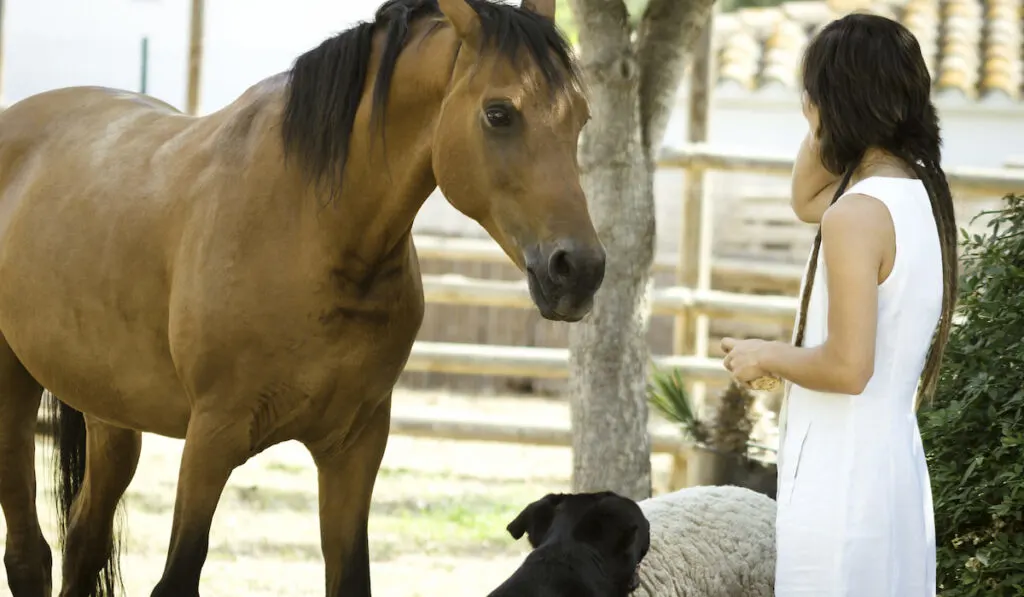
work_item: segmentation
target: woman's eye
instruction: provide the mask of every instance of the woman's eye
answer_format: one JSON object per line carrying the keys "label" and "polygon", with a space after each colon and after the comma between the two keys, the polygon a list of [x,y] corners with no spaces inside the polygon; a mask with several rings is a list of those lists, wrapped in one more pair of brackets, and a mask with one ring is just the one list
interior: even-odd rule
{"label": "woman's eye", "polygon": [[493,127],[505,127],[511,125],[511,117],[509,111],[503,107],[491,107],[486,109],[485,116],[489,125]]}

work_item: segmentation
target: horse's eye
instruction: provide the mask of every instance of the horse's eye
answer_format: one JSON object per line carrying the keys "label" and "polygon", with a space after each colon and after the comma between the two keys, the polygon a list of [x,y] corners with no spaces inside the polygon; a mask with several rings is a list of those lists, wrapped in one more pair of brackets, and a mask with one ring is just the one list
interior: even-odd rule
{"label": "horse's eye", "polygon": [[493,127],[508,127],[511,123],[511,115],[508,109],[502,106],[490,106],[485,111],[485,116],[489,125]]}

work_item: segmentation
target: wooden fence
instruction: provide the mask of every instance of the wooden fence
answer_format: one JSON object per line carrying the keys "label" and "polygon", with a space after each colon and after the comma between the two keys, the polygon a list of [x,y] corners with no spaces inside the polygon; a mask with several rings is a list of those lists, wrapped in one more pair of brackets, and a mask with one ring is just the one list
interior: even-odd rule
{"label": "wooden fence", "polygon": [[[416,342],[407,369],[413,371],[548,378],[566,376],[568,351],[564,349],[487,345],[463,343]],[[651,299],[652,313],[688,317],[698,316],[778,323],[793,321],[797,306],[796,296],[748,295],[702,288],[689,288],[678,285],[653,289]],[[529,309],[532,305],[525,282],[475,279],[461,275],[424,275],[424,289],[427,303]],[[769,174],[787,174],[792,168],[792,158],[732,154],[703,146],[692,146],[685,150],[666,152],[660,165],[667,168],[698,168],[723,171],[750,171]],[[1013,169],[950,168],[945,172],[958,200],[970,201],[1024,190],[1024,171]],[[496,244],[489,240],[416,237],[417,251],[422,260],[503,262],[508,259]],[[800,279],[800,268],[784,264],[744,263],[740,261],[713,260],[700,263],[696,267],[736,276],[751,275]],[[655,357],[657,364],[679,368],[688,378],[704,380],[721,379],[725,377],[719,360],[702,355],[675,354]],[[663,260],[656,268],[664,269],[668,266]]]}
{"label": "wooden fence", "polygon": [[[680,279],[688,269],[697,268],[702,288],[681,285],[655,286],[650,299],[652,314],[686,318],[676,333],[708,333],[691,323],[697,316],[792,325],[798,304],[795,295],[752,295],[709,289],[713,277],[766,277],[791,283],[798,282],[803,268],[790,264],[770,264],[739,260],[708,258],[711,230],[704,215],[696,231],[703,249],[696,255],[680,255],[674,269]],[[564,378],[568,372],[568,349],[422,341],[415,342],[407,371],[533,378]],[[571,430],[438,420],[398,418],[392,424],[392,433],[421,437],[566,446],[571,445]],[[525,281],[475,279],[464,275],[424,275],[424,292],[428,305],[479,306],[513,309],[533,309]],[[787,175],[792,169],[791,157],[743,155],[713,149],[704,145],[692,145],[683,150],[665,151],[659,167]],[[1024,191],[1024,169],[950,168],[945,172],[958,202],[997,198],[1009,193]],[[494,242],[484,239],[416,237],[417,252],[422,261],[506,263],[508,258]],[[692,338],[690,342],[676,342],[677,346],[699,347],[688,354],[655,355],[654,362],[660,366],[677,368],[692,382],[725,382],[728,378],[719,358],[708,357],[708,338]],[[682,438],[657,435],[652,437],[653,451],[673,453],[672,488],[679,487],[687,465]],[[673,264],[663,258],[654,264],[655,271],[666,272],[673,270]],[[697,209],[684,209],[685,214],[710,209],[710,204]],[[706,203],[706,194],[698,198]]]}
{"label": "wooden fence", "polygon": [[[411,372],[554,379],[567,377],[569,352],[566,348],[530,347],[487,344],[416,341],[406,369]],[[679,284],[653,287],[650,303],[653,315],[694,318],[700,316],[784,325],[792,324],[798,301],[793,295],[754,295],[703,288],[690,288]],[[561,428],[508,426],[503,424],[396,416],[392,424],[392,433],[420,437],[518,443],[551,446],[571,446],[571,431]],[[525,281],[482,279],[462,275],[425,274],[423,280],[425,299],[430,306],[481,307],[533,311]],[[787,174],[793,165],[790,158],[733,154],[696,144],[683,150],[665,152],[660,167]],[[958,200],[966,201],[1024,191],[1024,168],[974,169],[949,168],[947,176]],[[507,264],[507,257],[495,243],[488,239],[442,238],[418,235],[415,240],[420,261]],[[797,283],[803,271],[799,266],[714,258],[700,261],[696,267],[704,269],[704,285],[713,275],[725,278],[759,277]],[[700,353],[656,355],[653,360],[660,366],[677,368],[691,381],[724,383],[728,377],[719,360]],[[658,433],[652,436],[653,451],[673,454],[675,487],[685,467],[685,444],[680,438]],[[673,270],[673,262],[661,258],[654,266],[655,272],[668,273]],[[710,233],[707,227],[698,234]],[[702,236],[701,243],[711,240]]]}

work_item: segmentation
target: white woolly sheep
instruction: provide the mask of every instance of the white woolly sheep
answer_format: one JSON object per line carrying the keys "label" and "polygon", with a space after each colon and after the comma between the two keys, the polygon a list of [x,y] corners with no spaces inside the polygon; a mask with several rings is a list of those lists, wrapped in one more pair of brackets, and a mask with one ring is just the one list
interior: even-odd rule
{"label": "white woolly sheep", "polygon": [[776,502],[763,494],[736,486],[701,486],[684,489],[638,502],[650,525],[651,545],[639,569],[640,585],[631,597],[770,597],[774,596],[775,532]]}

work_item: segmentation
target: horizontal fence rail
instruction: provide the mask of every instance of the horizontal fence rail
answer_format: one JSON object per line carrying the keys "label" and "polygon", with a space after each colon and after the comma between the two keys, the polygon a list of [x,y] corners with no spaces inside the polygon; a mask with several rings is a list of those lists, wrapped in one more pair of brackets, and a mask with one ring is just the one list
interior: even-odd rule
{"label": "horizontal fence rail", "polygon": [[[572,447],[572,432],[570,426],[533,426],[515,425],[482,420],[441,418],[419,415],[392,413],[390,427],[390,434],[427,439],[488,442],[550,447]],[[660,430],[650,430],[651,453],[679,455],[688,448],[701,447],[678,432],[668,432]],[[778,452],[775,448],[748,441],[746,446],[754,451],[770,454]]]}
{"label": "horizontal fence rail", "polygon": [[[554,447],[570,447],[572,443],[571,429],[567,426],[526,426],[476,420],[459,420],[394,414],[391,419],[391,433],[404,436],[435,439],[491,442]],[[651,432],[652,452],[676,454],[693,444],[685,441],[680,433]]]}
{"label": "horizontal fence rail", "polygon": [[[742,318],[748,320],[776,322],[782,321],[790,322],[794,319],[798,305],[798,298],[785,296],[749,295],[710,290],[695,290],[682,287],[668,287],[653,289],[651,300],[653,314],[677,314],[689,311],[721,318]],[[427,303],[516,308],[534,308],[527,284],[522,281],[489,280],[471,278],[455,274],[423,275],[424,292]]]}
{"label": "horizontal fence rail", "polygon": [[[430,234],[417,233],[413,236],[419,260],[430,260],[495,264],[511,264],[511,261],[498,245],[490,238],[443,237]],[[732,258],[713,258],[712,263],[712,273],[716,276],[731,278],[768,279],[794,282],[799,281],[803,274],[803,266],[785,263],[761,262]],[[677,256],[661,254],[656,259],[653,270],[667,272],[674,271],[677,266]]]}
{"label": "horizontal fence rail", "polygon": [[[662,151],[658,163],[658,167],[687,169],[698,168],[716,171],[742,171],[746,173],[788,175],[792,172],[793,160],[792,156],[744,154],[711,147],[705,144],[692,144],[678,148],[667,148]],[[1024,192],[1024,173],[1017,169],[1001,168],[951,167],[944,169],[948,183],[957,195],[964,198],[981,195],[1003,195]]]}
{"label": "horizontal fence rail", "polygon": [[[569,349],[538,347],[526,347],[418,341],[413,346],[405,371],[557,379],[567,378],[569,374]],[[716,359],[692,356],[671,355],[651,357],[657,367],[677,369],[688,379],[706,381],[721,381],[729,379],[729,373],[723,368],[721,359]]]}

